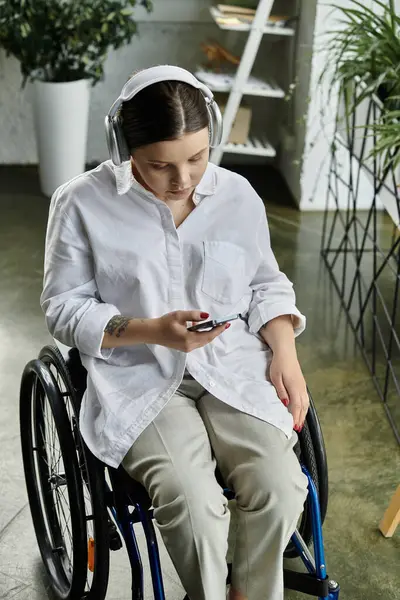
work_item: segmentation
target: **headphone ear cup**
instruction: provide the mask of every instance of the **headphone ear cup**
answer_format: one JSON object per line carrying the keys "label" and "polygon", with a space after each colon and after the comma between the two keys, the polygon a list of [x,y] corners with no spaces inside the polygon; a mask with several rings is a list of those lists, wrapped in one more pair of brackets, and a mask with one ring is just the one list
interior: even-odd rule
{"label": "headphone ear cup", "polygon": [[210,136],[210,147],[215,148],[219,146],[221,142],[223,133],[223,121],[221,112],[218,105],[214,99],[211,102],[207,104],[208,114],[209,112]]}
{"label": "headphone ear cup", "polygon": [[105,120],[106,139],[110,157],[112,161],[116,166],[120,166],[124,162],[130,160],[130,153],[122,130],[120,118],[118,117],[110,118],[108,115]]}
{"label": "headphone ear cup", "polygon": [[121,164],[126,161],[129,161],[131,157],[130,153],[124,134],[123,134],[121,118],[118,116],[116,116],[113,121],[113,126],[116,143],[118,150],[119,159]]}
{"label": "headphone ear cup", "polygon": [[120,163],[116,154],[116,143],[114,129],[113,124],[113,120],[108,114],[105,119],[105,128],[107,145],[110,157],[112,161],[116,166]]}

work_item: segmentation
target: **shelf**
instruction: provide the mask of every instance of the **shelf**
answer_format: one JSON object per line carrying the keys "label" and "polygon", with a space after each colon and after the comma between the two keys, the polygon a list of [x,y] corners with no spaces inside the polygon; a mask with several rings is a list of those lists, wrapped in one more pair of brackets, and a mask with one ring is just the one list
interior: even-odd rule
{"label": "shelf", "polygon": [[[210,12],[213,19],[220,29],[234,31],[242,31],[247,32],[251,30],[251,24],[247,23],[234,24],[225,24],[220,20],[223,18],[223,14],[215,6],[210,8]],[[295,32],[293,28],[288,27],[277,24],[266,24],[263,29],[264,34],[284,36],[293,36]]]}
{"label": "shelf", "polygon": [[[281,98],[285,98],[285,93],[273,80],[265,81],[255,77],[250,76],[242,91],[243,95],[260,96],[264,97]],[[229,93],[233,86],[235,79],[235,75],[215,73],[211,71],[203,70],[198,69],[195,76],[209,87],[213,92],[222,93]]]}
{"label": "shelf", "polygon": [[260,139],[253,136],[248,139],[248,142],[245,144],[237,144],[229,143],[225,144],[224,148],[224,152],[247,155],[260,156],[271,157],[271,158],[276,156],[276,152],[269,142]]}

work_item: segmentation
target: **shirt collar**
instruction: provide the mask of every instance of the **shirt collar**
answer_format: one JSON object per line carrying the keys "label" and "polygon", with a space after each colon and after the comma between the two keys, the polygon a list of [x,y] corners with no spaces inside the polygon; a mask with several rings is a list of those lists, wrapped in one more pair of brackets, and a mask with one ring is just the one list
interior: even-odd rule
{"label": "shirt collar", "polygon": [[116,186],[118,195],[123,195],[127,193],[130,189],[135,181],[136,181],[133,175],[130,161],[124,161],[120,166],[116,166],[111,163],[113,168],[116,180]]}
{"label": "shirt collar", "polygon": [[[116,181],[116,186],[118,195],[126,194],[131,188],[134,183],[139,184],[133,175],[130,161],[127,161],[118,166],[113,165]],[[205,196],[213,195],[215,193],[216,183],[216,173],[215,166],[209,162],[207,168],[200,182],[196,187],[194,196],[196,197],[195,202],[196,204]]]}
{"label": "shirt collar", "polygon": [[201,180],[197,186],[194,193],[201,197],[209,196],[215,193],[217,180],[216,173],[216,168],[214,164],[208,163],[206,170]]}

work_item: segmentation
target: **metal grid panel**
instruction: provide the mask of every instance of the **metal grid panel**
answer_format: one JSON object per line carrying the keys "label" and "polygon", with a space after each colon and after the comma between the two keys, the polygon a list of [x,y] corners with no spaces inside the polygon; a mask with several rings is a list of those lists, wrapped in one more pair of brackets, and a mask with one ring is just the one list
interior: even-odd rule
{"label": "metal grid panel", "polygon": [[[339,103],[334,141],[331,151],[327,198],[322,239],[322,255],[367,365],[396,437],[400,444],[400,229],[395,225],[400,223],[400,197],[396,171],[390,166],[385,168],[377,158],[371,160],[368,146],[368,135],[364,135],[360,145],[360,132],[355,111],[349,116],[341,120]],[[368,211],[358,211],[357,203],[360,187],[360,177],[363,170],[372,183],[371,205]],[[364,110],[367,125],[371,125],[380,118],[382,104],[375,98],[370,98]],[[380,195],[385,194],[391,205],[396,207],[397,216],[391,209],[392,225],[388,225],[389,221],[381,211]],[[345,178],[339,157],[340,145],[344,145],[349,153],[350,167]],[[344,186],[347,192],[347,206],[340,209],[338,190]],[[358,85],[354,86],[353,94],[359,93]],[[335,209],[330,210],[333,197]],[[376,144],[376,137],[371,140]]]}

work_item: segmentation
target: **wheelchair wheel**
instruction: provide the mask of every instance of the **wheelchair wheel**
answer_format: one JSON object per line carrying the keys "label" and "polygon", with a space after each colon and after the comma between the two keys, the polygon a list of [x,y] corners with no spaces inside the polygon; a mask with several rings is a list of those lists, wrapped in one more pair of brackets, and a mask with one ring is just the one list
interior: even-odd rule
{"label": "wheelchair wheel", "polygon": [[[328,477],[326,455],[320,424],[316,413],[315,406],[310,395],[310,406],[304,426],[302,431],[299,435],[299,439],[297,451],[299,461],[306,467],[314,482],[317,490],[319,499],[322,524],[326,516],[328,496]],[[307,498],[297,529],[306,544],[309,545],[312,539],[312,524],[311,505]],[[294,545],[290,542],[287,547],[284,554],[284,558],[294,558],[299,555]]]}
{"label": "wheelchair wheel", "polygon": [[73,437],[80,475],[81,487],[84,500],[84,509],[86,533],[85,542],[88,554],[86,565],[86,579],[84,593],[85,600],[102,600],[106,595],[109,573],[109,550],[110,546],[108,514],[105,499],[105,482],[104,467],[91,453],[86,446],[80,434],[78,424],[81,397],[74,387],[69,370],[58,348],[54,346],[44,346],[39,355],[39,359],[47,366],[54,378],[63,399],[69,422],[69,428]]}
{"label": "wheelchair wheel", "polygon": [[85,588],[87,557],[85,512],[80,473],[67,412],[55,381],[47,367],[40,360],[33,360],[25,368],[22,377],[20,399],[20,421],[22,452],[26,483],[32,518],[41,555],[50,580],[51,587],[56,597],[61,600],[77,600],[81,597]]}
{"label": "wheelchair wheel", "polygon": [[328,492],[329,492],[327,459],[324,440],[320,423],[313,400],[309,393],[310,407],[307,417],[307,421],[312,441],[317,468],[319,484],[319,496],[321,516],[322,524],[324,521],[326,516],[328,504]]}

